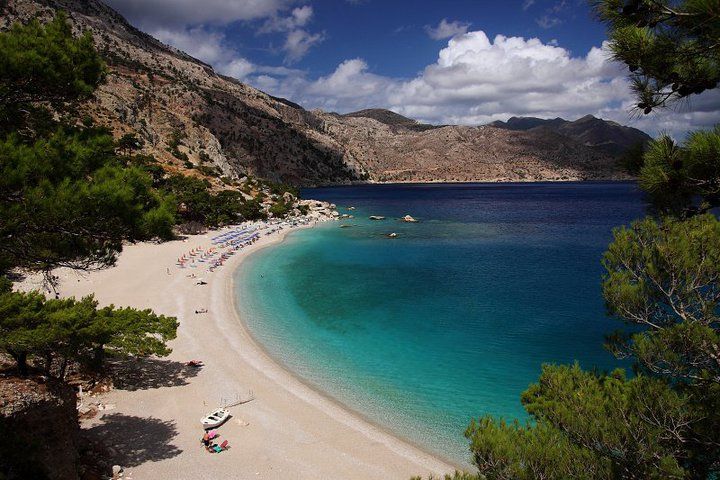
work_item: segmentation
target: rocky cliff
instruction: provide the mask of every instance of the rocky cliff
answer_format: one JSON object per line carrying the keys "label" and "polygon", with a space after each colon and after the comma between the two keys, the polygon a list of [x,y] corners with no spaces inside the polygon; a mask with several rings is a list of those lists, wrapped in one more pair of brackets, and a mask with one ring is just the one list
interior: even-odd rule
{"label": "rocky cliff", "polygon": [[7,0],[1,3],[0,29],[37,16],[42,20],[49,19],[57,9],[65,10],[76,30],[91,30],[99,50],[109,63],[109,73],[106,83],[97,91],[94,99],[83,107],[82,114],[112,128],[115,134],[136,133],[144,140],[143,153],[152,154],[170,170],[189,174],[212,171],[219,177],[239,178],[247,174],[300,185],[333,184],[361,181],[475,181],[622,178],[614,163],[615,152],[595,148],[586,141],[555,130],[511,130],[504,128],[424,125],[386,110],[374,109],[344,115],[306,110],[290,101],[270,96],[238,81],[218,74],[210,66],[158,41],[133,27],[121,16],[98,0]]}
{"label": "rocky cliff", "polygon": [[45,478],[63,480],[71,480],[77,478],[79,427],[77,420],[75,392],[65,384],[46,382],[39,378],[0,377],[0,478],[15,479]]}

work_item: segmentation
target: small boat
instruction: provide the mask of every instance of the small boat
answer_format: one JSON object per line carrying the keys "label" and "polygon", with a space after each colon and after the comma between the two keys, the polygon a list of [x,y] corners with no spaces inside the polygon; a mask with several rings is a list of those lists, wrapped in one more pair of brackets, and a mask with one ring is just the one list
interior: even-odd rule
{"label": "small boat", "polygon": [[230,417],[230,413],[224,409],[217,409],[201,419],[201,423],[205,429],[215,428],[221,425]]}
{"label": "small boat", "polygon": [[397,238],[398,236],[398,234],[394,232],[389,234],[388,233],[388,238]]}
{"label": "small boat", "polygon": [[371,220],[384,220],[385,218],[384,216],[380,216],[372,215],[368,218]]}

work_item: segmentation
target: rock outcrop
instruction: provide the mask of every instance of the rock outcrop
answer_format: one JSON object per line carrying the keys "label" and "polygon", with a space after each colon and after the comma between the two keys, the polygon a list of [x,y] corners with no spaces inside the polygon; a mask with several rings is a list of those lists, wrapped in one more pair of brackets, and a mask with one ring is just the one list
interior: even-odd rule
{"label": "rock outcrop", "polygon": [[79,428],[76,409],[76,397],[74,391],[65,384],[54,382],[46,382],[36,377],[30,378],[0,377],[0,477],[10,479],[44,478],[62,480],[71,480],[77,478],[79,451]]}

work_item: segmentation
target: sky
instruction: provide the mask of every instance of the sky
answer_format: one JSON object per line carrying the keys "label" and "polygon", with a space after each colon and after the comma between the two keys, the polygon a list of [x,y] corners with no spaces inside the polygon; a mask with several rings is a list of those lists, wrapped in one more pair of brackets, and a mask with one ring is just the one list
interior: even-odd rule
{"label": "sky", "polygon": [[604,26],[594,19],[587,0],[162,0],[104,0],[137,27],[165,42],[213,66],[218,72],[229,75],[273,95],[284,97],[307,108],[345,113],[366,108],[387,108],[417,120],[434,124],[479,125],[515,116],[558,117],[574,120],[588,114],[640,128],[653,135],[666,132],[681,140],[688,131],[720,124],[720,91],[709,91],[675,107],[645,116],[634,115],[625,67],[609,59]]}

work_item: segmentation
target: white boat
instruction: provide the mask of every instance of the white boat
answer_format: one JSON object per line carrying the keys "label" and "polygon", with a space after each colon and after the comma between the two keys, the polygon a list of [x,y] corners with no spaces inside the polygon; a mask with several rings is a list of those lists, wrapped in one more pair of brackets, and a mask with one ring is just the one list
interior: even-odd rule
{"label": "white boat", "polygon": [[215,428],[221,425],[230,417],[230,413],[224,409],[217,409],[201,419],[201,423],[205,429]]}

